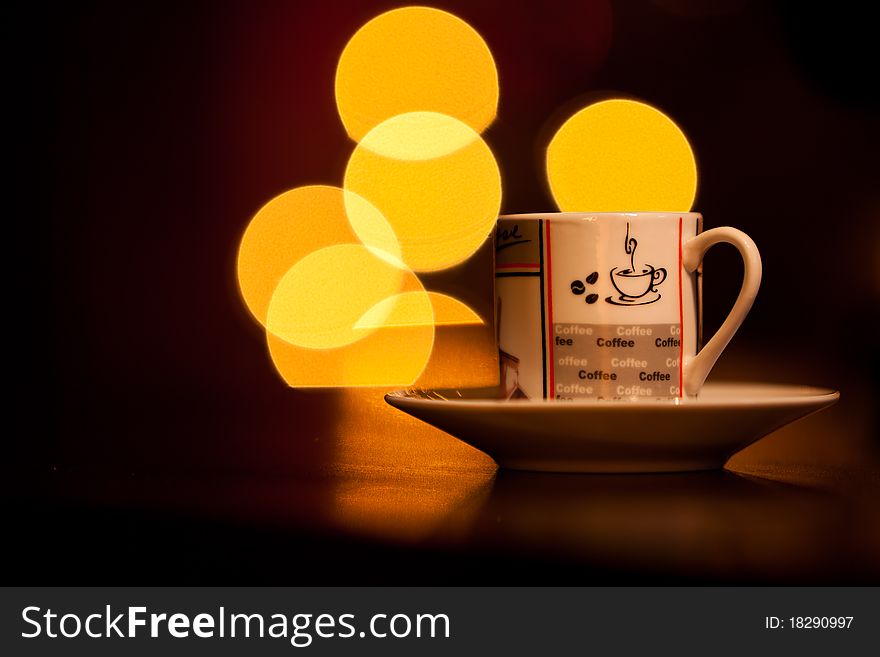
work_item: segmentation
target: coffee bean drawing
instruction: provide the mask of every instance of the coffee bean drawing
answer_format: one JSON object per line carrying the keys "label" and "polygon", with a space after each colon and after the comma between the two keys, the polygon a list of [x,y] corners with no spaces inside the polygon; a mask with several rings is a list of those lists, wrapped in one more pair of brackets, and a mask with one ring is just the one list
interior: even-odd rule
{"label": "coffee bean drawing", "polygon": [[[576,295],[583,295],[587,288],[581,280],[575,280],[570,283],[572,293]],[[596,270],[584,279],[588,285],[592,285],[596,284],[599,275]],[[585,302],[588,304],[594,304],[598,298],[598,294],[590,294],[585,297]]]}

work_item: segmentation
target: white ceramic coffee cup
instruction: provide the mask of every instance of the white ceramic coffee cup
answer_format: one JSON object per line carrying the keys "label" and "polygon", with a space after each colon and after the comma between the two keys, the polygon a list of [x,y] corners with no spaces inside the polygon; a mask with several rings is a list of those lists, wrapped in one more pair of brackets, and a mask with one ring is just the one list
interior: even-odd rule
{"label": "white ceramic coffee cup", "polygon": [[[496,230],[496,287],[502,395],[507,398],[566,400],[581,398],[617,400],[679,399],[696,396],[712,367],[748,313],[761,283],[762,265],[756,245],[744,232],[726,226],[702,232],[702,216],[697,213],[547,213],[500,216]],[[744,263],[743,285],[732,310],[717,332],[701,350],[701,261],[708,248],[720,242],[729,242],[738,248]]]}

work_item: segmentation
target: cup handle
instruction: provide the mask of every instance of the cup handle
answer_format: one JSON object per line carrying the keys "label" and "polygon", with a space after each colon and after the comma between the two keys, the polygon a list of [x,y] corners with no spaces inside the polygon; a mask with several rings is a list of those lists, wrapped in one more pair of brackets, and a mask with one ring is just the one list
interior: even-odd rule
{"label": "cup handle", "polygon": [[682,258],[682,266],[689,273],[696,270],[709,248],[716,244],[724,242],[732,244],[737,248],[743,260],[744,274],[742,286],[733,308],[718,330],[704,347],[694,357],[688,358],[682,363],[684,388],[687,395],[696,395],[720,355],[742,323],[751,308],[758,291],[762,276],[762,262],[757,247],[751,238],[741,231],[731,227],[720,227],[711,229],[696,236],[683,245]]}
{"label": "cup handle", "polygon": [[661,284],[665,280],[667,276],[667,272],[665,268],[659,268],[655,269],[652,275],[652,283],[651,281],[650,291],[656,292],[656,287]]}

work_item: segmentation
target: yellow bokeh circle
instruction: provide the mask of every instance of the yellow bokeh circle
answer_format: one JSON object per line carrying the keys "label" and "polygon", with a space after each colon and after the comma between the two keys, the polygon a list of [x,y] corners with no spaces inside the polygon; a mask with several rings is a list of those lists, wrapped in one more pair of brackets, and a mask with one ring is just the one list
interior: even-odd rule
{"label": "yellow bokeh circle", "polygon": [[455,153],[479,139],[479,134],[471,127],[455,118],[441,113],[418,111],[394,116],[383,122],[380,127],[369,132],[359,143],[359,147],[386,158],[401,160],[419,161],[439,158]]}
{"label": "yellow bokeh circle", "polygon": [[637,101],[617,99],[594,103],[570,117],[556,133],[548,146],[546,164],[551,191],[560,210],[576,212],[594,211],[689,211],[693,204],[697,187],[697,170],[693,152],[682,130],[667,116],[655,108]]}
{"label": "yellow bokeh circle", "polygon": [[416,111],[432,111],[454,116],[481,133],[496,116],[499,92],[497,70],[490,50],[480,35],[460,18],[441,10],[425,7],[404,7],[381,14],[361,27],[350,40],[343,51],[336,70],[335,91],[338,111],[348,134],[358,142],[375,126],[395,115]]}
{"label": "yellow bokeh circle", "polygon": [[335,84],[337,108],[348,134],[358,142],[346,168],[344,189],[324,185],[297,188],[274,198],[256,213],[242,236],[237,259],[238,283],[245,305],[265,328],[269,351],[276,369],[290,386],[300,387],[412,385],[427,369],[438,325],[479,326],[484,322],[471,308],[451,296],[426,291],[414,271],[437,271],[463,262],[483,244],[491,232],[500,207],[501,183],[497,162],[480,135],[496,116],[498,101],[498,74],[485,40],[464,21],[444,11],[425,7],[407,7],[386,12],[364,25],[349,41],[338,62]]}
{"label": "yellow bokeh circle", "polygon": [[[364,199],[337,187],[317,185],[295,188],[272,199],[259,210],[248,225],[240,242],[237,260],[237,276],[242,298],[250,311],[258,322],[265,324],[270,301],[279,282],[292,266],[307,255],[319,249],[341,243],[354,243],[362,239],[378,251],[399,259],[401,254],[394,232],[381,214]],[[346,206],[356,213],[362,238],[354,233],[346,213]]]}
{"label": "yellow bokeh circle", "polygon": [[[372,324],[371,316],[378,322],[370,327],[354,328],[359,322],[359,317],[352,318],[364,303],[344,315],[358,339],[340,347],[316,349],[297,346],[267,330],[267,341],[271,358],[277,371],[287,384],[294,387],[407,386],[413,385],[423,373],[430,359],[435,339],[432,303],[421,282],[412,272],[394,268],[402,277],[401,294],[396,294],[378,309],[373,305],[365,323]],[[387,312],[394,325],[388,326],[380,315]],[[329,257],[334,259],[345,253],[339,251]],[[398,298],[406,300],[399,308]]]}
{"label": "yellow bokeh circle", "polygon": [[[399,241],[402,259],[413,271],[435,271],[460,263],[474,253],[485,240],[493,228],[501,204],[501,180],[498,165],[492,153],[482,138],[455,118],[432,112],[419,112],[415,118],[410,115],[396,116],[375,127],[364,139],[353,151],[345,172],[345,189],[367,199],[391,225]],[[414,145],[407,145],[406,136],[412,133],[414,120],[426,134],[435,134],[435,140],[425,137],[420,140],[425,157],[418,157]],[[358,208],[350,206],[346,209],[354,230],[359,236],[364,234],[363,221]],[[443,140],[454,136],[455,148],[451,150]],[[393,156],[395,151],[407,154],[406,160]]]}
{"label": "yellow bokeh circle", "polygon": [[[360,244],[343,244],[328,247],[312,252],[297,262],[280,280],[272,296],[268,310],[266,328],[268,332],[293,345],[313,349],[329,349],[341,347],[364,338],[368,332],[354,327],[360,317],[383,300],[400,292],[404,281],[404,271]],[[379,306],[388,313],[393,312],[393,306]],[[380,326],[382,317],[377,317],[374,326]]]}
{"label": "yellow bokeh circle", "polygon": [[384,299],[361,316],[355,325],[355,329],[368,329],[386,326],[408,326],[429,323],[435,326],[448,325],[480,325],[484,323],[477,313],[465,303],[448,295],[435,292],[409,291]]}

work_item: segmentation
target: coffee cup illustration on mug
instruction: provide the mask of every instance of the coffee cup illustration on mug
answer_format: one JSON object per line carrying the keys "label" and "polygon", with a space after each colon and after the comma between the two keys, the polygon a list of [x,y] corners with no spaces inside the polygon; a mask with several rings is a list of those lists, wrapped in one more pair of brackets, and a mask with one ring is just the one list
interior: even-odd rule
{"label": "coffee cup illustration on mug", "polygon": [[625,251],[630,257],[630,267],[622,269],[615,267],[610,272],[612,284],[619,294],[616,298],[612,297],[606,298],[606,302],[616,305],[642,305],[656,302],[662,297],[656,288],[667,278],[667,270],[663,268],[656,268],[649,264],[637,268],[635,262],[635,255],[638,243],[634,237],[630,237],[630,226],[628,222],[625,240]]}
{"label": "coffee cup illustration on mug", "polygon": [[[499,217],[496,233],[495,276],[498,342],[501,355],[503,395],[509,399],[683,400],[697,396],[710,370],[749,311],[759,288],[762,268],[759,252],[749,236],[729,226],[703,230],[701,214],[689,212],[607,212],[603,213],[540,213]],[[735,245],[744,260],[744,276],[740,293],[728,317],[707,343],[702,346],[702,257],[712,245],[723,242]]]}

